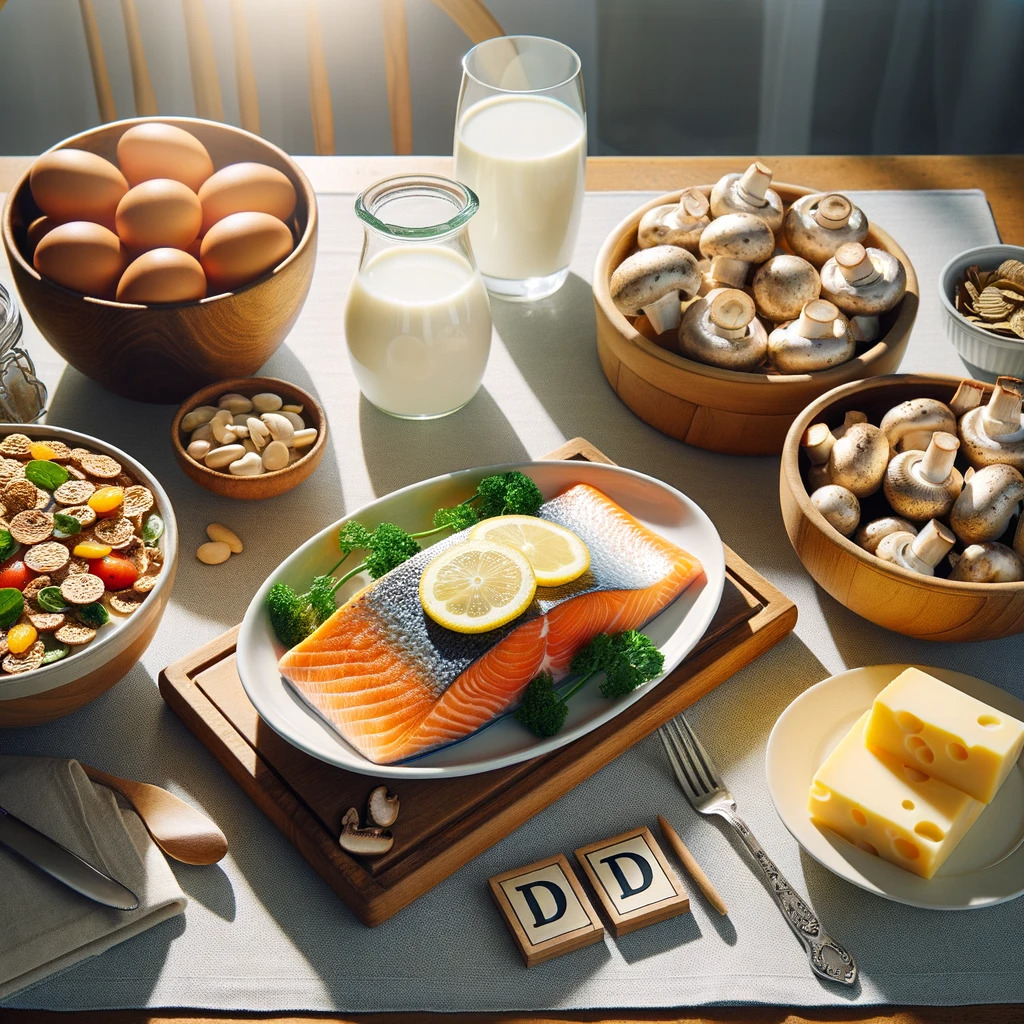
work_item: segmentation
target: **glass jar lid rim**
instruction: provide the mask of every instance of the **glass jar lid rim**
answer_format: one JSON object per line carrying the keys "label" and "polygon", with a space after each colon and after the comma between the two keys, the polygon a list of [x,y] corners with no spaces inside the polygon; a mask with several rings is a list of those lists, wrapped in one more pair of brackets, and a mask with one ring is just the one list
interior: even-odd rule
{"label": "glass jar lid rim", "polygon": [[[462,228],[476,212],[479,206],[479,200],[475,192],[465,184],[443,176],[423,173],[393,176],[379,181],[365,189],[357,196],[355,203],[356,214],[365,223],[381,233],[394,237],[414,239],[429,239],[443,236]],[[376,215],[373,209],[383,197],[402,191],[418,190],[460,206],[451,218],[432,224],[412,226],[391,223]]]}

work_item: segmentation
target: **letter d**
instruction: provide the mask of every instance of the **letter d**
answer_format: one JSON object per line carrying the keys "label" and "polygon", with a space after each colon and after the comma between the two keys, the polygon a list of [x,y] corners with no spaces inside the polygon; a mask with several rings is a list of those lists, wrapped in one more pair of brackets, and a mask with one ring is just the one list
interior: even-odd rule
{"label": "letter d", "polygon": [[[621,888],[620,900],[641,893],[650,886],[653,880],[653,873],[649,864],[646,859],[630,851],[623,851],[601,859],[600,862],[607,865]],[[618,862],[622,858],[628,858],[636,864],[641,874],[641,884],[637,887],[631,886]]]}
{"label": "letter d", "polygon": [[[567,908],[567,902],[564,892],[558,885],[546,880],[538,880],[516,887],[516,891],[522,893],[525,900],[534,917],[533,926],[537,927],[554,922],[563,916]],[[549,891],[555,902],[555,910],[551,916],[545,916],[543,911],[533,891],[537,887],[542,887]]]}

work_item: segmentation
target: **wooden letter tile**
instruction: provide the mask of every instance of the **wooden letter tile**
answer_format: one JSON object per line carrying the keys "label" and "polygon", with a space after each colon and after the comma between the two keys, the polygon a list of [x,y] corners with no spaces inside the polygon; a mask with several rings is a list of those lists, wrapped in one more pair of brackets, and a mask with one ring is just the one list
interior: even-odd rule
{"label": "wooden letter tile", "polygon": [[599,899],[616,937],[689,911],[689,901],[681,885],[649,828],[643,826],[614,837],[591,844],[574,851]]}
{"label": "wooden letter tile", "polygon": [[496,875],[489,879],[490,890],[528,967],[601,940],[605,930],[565,855],[559,854],[540,861]]}

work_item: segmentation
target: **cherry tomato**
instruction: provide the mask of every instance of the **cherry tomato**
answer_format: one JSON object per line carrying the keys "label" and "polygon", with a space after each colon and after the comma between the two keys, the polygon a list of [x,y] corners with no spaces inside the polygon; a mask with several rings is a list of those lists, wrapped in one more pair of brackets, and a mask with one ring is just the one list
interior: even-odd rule
{"label": "cherry tomato", "polygon": [[13,588],[23,592],[25,586],[37,575],[19,559],[11,559],[0,565],[0,588]]}
{"label": "cherry tomato", "polygon": [[134,564],[128,559],[116,553],[112,553],[102,558],[89,561],[89,572],[102,580],[107,590],[112,591],[124,590],[132,586],[138,579],[139,573]]}

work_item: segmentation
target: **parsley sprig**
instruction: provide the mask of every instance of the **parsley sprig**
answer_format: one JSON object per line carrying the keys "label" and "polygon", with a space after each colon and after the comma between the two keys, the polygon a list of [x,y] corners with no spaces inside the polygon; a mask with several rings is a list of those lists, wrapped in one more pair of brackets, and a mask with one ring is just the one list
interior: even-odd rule
{"label": "parsley sprig", "polygon": [[598,673],[605,672],[605,678],[600,684],[600,692],[607,698],[624,696],[660,674],[664,666],[664,657],[644,634],[635,629],[615,634],[600,633],[575,655],[570,664],[571,672],[578,677],[573,685],[563,693],[557,692],[551,672],[542,672],[529,683],[514,717],[536,735],[546,738],[555,735],[563,726],[569,711],[568,700]]}

